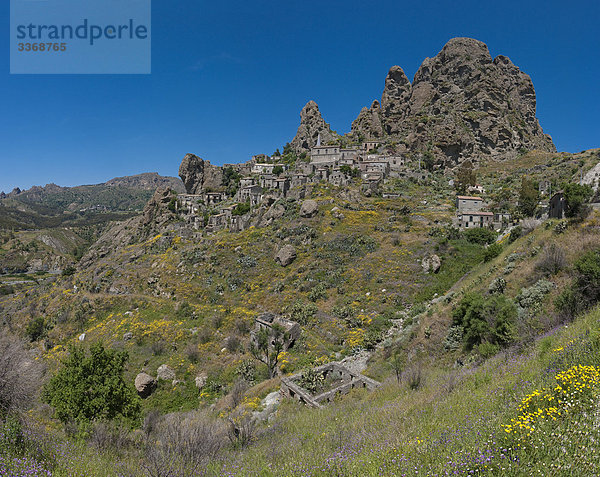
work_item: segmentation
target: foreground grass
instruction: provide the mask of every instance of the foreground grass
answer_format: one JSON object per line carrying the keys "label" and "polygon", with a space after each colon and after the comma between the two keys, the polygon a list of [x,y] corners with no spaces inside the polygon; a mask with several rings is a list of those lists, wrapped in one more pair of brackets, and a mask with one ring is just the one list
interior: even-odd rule
{"label": "foreground grass", "polygon": [[519,403],[535,390],[556,385],[555,375],[577,365],[600,366],[600,310],[596,309],[570,326],[557,329],[538,340],[525,352],[506,351],[480,366],[449,372],[432,367],[427,370],[422,388],[415,391],[390,381],[373,394],[357,393],[324,410],[309,410],[288,402],[280,412],[280,419],[252,446],[243,452],[228,455],[220,462],[214,462],[208,471],[215,475],[453,475],[488,473],[492,475],[530,475],[539,471],[543,475],[589,475],[599,464],[594,445],[597,441],[595,410],[598,393],[596,387],[578,401],[567,406],[571,409],[550,424],[540,425],[531,439],[518,439],[506,432],[504,426],[519,417]]}

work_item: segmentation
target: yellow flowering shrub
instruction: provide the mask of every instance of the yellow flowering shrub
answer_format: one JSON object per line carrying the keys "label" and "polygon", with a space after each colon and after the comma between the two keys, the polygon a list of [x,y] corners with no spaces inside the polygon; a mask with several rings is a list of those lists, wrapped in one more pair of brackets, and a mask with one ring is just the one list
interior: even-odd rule
{"label": "yellow flowering shrub", "polygon": [[600,370],[593,366],[576,365],[556,375],[556,386],[533,391],[525,397],[518,408],[519,414],[516,419],[511,419],[511,424],[503,426],[505,432],[513,435],[519,440],[523,440],[533,434],[536,429],[545,421],[555,421],[561,417],[579,410],[590,402],[590,398],[598,389],[600,382]]}

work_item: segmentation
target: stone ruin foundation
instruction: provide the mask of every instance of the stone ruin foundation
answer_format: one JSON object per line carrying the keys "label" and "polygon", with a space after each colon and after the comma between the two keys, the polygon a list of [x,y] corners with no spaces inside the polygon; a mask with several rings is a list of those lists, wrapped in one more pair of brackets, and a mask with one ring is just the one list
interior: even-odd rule
{"label": "stone ruin foundation", "polygon": [[303,373],[298,373],[288,377],[281,378],[281,392],[284,397],[295,399],[311,407],[322,408],[324,404],[331,402],[339,395],[344,395],[349,393],[352,389],[359,388],[365,388],[369,390],[373,390],[380,386],[380,383],[359,373],[355,373],[349,370],[342,365],[336,362],[332,362],[318,367],[312,371],[322,375],[324,379],[331,378],[338,383],[335,387],[328,389],[314,395],[300,385]]}

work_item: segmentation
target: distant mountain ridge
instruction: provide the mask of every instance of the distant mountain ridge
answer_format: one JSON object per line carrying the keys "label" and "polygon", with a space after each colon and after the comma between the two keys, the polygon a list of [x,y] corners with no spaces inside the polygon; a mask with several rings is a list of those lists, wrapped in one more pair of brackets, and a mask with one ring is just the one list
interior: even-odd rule
{"label": "distant mountain ridge", "polygon": [[24,191],[17,188],[8,194],[0,193],[0,228],[42,228],[62,226],[72,226],[101,223],[112,220],[126,218],[142,210],[157,188],[169,188],[179,192],[186,191],[180,178],[161,176],[157,173],[143,173],[132,176],[118,177],[100,184],[71,187],[62,187],[55,184],[48,184],[44,186],[36,186]]}

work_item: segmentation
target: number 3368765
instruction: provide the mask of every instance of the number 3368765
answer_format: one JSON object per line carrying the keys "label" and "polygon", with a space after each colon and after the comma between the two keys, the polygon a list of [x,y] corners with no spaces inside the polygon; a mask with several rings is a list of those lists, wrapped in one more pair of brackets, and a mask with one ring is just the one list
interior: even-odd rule
{"label": "number 3368765", "polygon": [[40,51],[55,52],[66,51],[67,47],[67,43],[18,43],[18,51],[33,51],[35,52]]}

